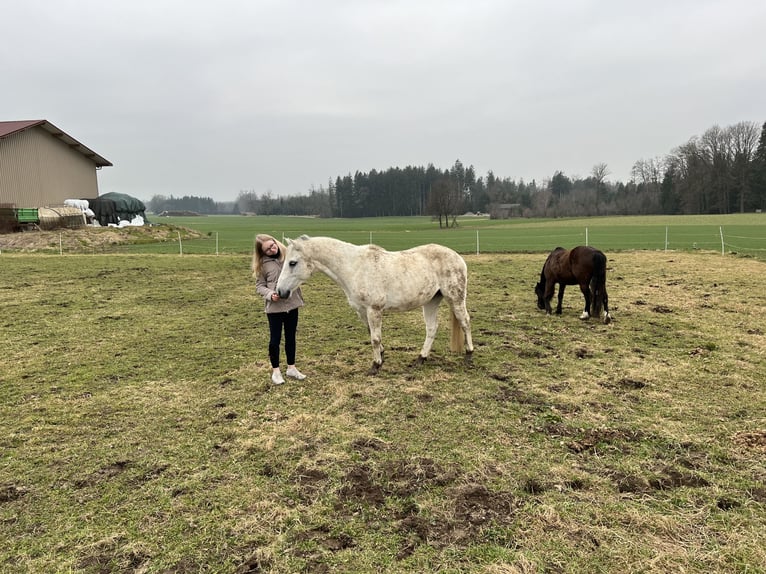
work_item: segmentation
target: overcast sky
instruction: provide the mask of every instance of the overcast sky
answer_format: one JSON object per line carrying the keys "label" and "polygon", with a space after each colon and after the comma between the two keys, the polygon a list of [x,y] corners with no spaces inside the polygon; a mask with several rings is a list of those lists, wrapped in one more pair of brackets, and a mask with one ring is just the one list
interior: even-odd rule
{"label": "overcast sky", "polygon": [[129,0],[2,0],[3,48],[0,53],[0,120],[46,119],[114,164],[99,171],[100,192],[124,192],[148,201],[155,194],[234,200],[242,189],[279,196],[304,194],[345,174],[413,165],[448,169],[458,159],[484,177],[490,169],[497,177],[541,181],[560,171],[571,177],[588,175],[595,164],[607,163],[611,180],[627,181],[635,161],[660,157],[714,125],[727,126],[741,121],[766,122],[766,0],[525,1],[503,0]]}

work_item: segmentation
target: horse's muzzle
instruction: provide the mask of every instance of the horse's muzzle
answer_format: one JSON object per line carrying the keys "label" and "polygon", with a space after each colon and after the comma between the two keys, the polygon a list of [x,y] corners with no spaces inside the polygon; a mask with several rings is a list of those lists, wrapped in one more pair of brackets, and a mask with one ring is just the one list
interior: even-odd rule
{"label": "horse's muzzle", "polygon": [[281,300],[282,299],[286,299],[290,297],[291,291],[289,290],[278,290],[278,294]]}

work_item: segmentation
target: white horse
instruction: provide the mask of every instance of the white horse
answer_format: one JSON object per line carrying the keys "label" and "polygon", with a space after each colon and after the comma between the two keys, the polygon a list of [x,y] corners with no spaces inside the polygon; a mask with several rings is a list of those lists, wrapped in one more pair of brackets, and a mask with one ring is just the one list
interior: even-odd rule
{"label": "white horse", "polygon": [[429,356],[436,334],[438,323],[438,307],[442,299],[446,299],[451,309],[452,324],[450,347],[453,352],[465,352],[467,361],[471,360],[473,349],[469,315],[466,308],[467,282],[467,266],[462,257],[453,250],[437,244],[429,244],[398,252],[389,252],[376,245],[359,246],[328,237],[309,237],[304,235],[295,240],[288,239],[285,260],[276,288],[280,297],[285,298],[295,289],[309,279],[315,271],[323,272],[341,287],[350,303],[370,332],[374,361],[368,374],[376,374],[383,363],[383,348],[381,340],[382,314],[384,310],[407,311],[422,306],[426,327],[426,338],[416,363],[420,364]]}

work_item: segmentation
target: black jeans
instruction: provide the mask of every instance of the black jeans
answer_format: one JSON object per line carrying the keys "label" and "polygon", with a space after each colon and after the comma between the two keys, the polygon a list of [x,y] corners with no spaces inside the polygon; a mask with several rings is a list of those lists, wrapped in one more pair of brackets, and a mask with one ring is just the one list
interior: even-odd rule
{"label": "black jeans", "polygon": [[298,308],[288,312],[272,313],[267,314],[270,332],[269,348],[269,356],[272,368],[276,368],[280,366],[280,345],[283,326],[285,335],[285,349],[287,365],[295,365],[296,349],[296,336],[298,321]]}

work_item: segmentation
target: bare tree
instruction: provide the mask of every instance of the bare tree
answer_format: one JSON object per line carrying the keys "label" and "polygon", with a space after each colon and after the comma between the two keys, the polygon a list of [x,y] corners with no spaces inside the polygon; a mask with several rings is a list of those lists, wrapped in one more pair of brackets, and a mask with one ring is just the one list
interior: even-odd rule
{"label": "bare tree", "polygon": [[604,188],[604,183],[607,176],[611,174],[606,163],[599,163],[594,165],[591,171],[591,175],[595,181],[596,187],[596,214],[600,214],[600,209],[602,197],[602,191]]}
{"label": "bare tree", "polygon": [[429,197],[428,204],[428,211],[433,216],[438,216],[440,229],[442,226],[442,218],[444,218],[444,226],[450,227],[450,216],[452,216],[452,225],[457,226],[456,217],[463,202],[462,194],[456,182],[446,177],[442,177],[433,183]]}
{"label": "bare tree", "polygon": [[746,200],[751,193],[751,184],[752,164],[759,141],[760,131],[758,124],[751,122],[740,122],[729,127],[728,129],[732,155],[732,173],[739,196],[739,211],[744,214],[746,207]]}
{"label": "bare tree", "polygon": [[640,188],[644,196],[643,206],[640,208],[642,213],[656,213],[660,211],[661,182],[662,178],[664,161],[659,158],[655,158],[647,160],[643,159],[637,161],[633,166],[631,172],[633,180]]}
{"label": "bare tree", "polygon": [[729,131],[716,125],[707,130],[700,139],[700,149],[707,171],[705,180],[708,185],[709,195],[712,209],[721,213],[729,213],[731,185],[731,141]]}

